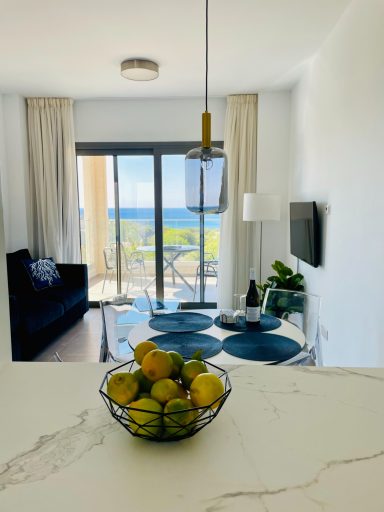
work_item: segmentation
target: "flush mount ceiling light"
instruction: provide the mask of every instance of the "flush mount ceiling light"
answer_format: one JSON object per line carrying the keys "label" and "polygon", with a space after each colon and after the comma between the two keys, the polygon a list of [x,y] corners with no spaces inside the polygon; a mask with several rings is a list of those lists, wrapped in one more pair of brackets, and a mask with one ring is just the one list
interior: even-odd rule
{"label": "flush mount ceiling light", "polygon": [[156,79],[159,75],[159,66],[155,62],[147,60],[141,59],[129,59],[121,62],[121,76],[128,79],[132,80],[141,81],[147,81]]}
{"label": "flush mount ceiling light", "polygon": [[190,150],[187,154],[185,160],[185,179],[186,205],[187,209],[194,213],[201,215],[202,220],[204,214],[218,214],[224,212],[228,206],[228,181],[227,158],[226,154],[222,149],[211,146],[211,115],[208,111],[208,6],[208,0],[206,0],[206,24],[205,37],[206,41],[205,60],[205,111],[202,115],[202,142],[201,147]]}

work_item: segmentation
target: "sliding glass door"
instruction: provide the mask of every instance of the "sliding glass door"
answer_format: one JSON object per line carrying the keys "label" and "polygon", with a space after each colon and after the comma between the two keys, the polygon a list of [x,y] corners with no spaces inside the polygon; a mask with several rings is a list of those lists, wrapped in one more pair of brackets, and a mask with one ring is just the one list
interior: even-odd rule
{"label": "sliding glass door", "polygon": [[[95,302],[118,293],[126,293],[132,297],[141,296],[146,289],[150,295],[168,299],[175,298],[185,302],[216,302],[218,267],[218,250],[220,217],[215,215],[205,216],[204,220],[185,209],[184,155],[196,143],[164,144],[149,145],[111,144],[77,144],[82,261],[88,264],[90,301]],[[201,269],[201,251],[204,251],[204,264]]]}
{"label": "sliding glass door", "polygon": [[154,176],[154,163],[153,156],[147,155],[123,155],[117,157],[117,189],[119,220],[117,224],[119,228],[119,234],[118,239],[120,244],[122,284],[121,291],[136,298],[146,287],[156,294],[155,243]]}
{"label": "sliding glass door", "polygon": [[88,272],[90,300],[99,300],[104,296],[116,293],[117,272],[116,253],[111,250],[116,240],[116,227],[113,217],[115,209],[114,182],[114,164],[112,155],[98,155],[96,156],[82,156],[77,158],[80,219],[81,247],[82,262],[87,264]]}

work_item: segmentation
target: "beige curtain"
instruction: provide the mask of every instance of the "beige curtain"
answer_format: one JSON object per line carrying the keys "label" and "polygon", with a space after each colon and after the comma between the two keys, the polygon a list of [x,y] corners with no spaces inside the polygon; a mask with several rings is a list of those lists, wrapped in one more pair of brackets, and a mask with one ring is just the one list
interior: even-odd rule
{"label": "beige curtain", "polygon": [[220,250],[219,255],[220,263],[218,289],[218,307],[223,308],[231,308],[233,304],[233,295],[237,293],[246,293],[249,283],[249,267],[256,267],[257,259],[255,252],[255,222],[243,222],[243,196],[245,192],[254,192],[256,188],[257,156],[257,129],[258,95],[235,95],[227,97],[227,106],[224,137],[224,148],[227,152],[229,173],[228,178],[228,186],[229,206],[226,212],[222,214],[220,236]]}
{"label": "beige curtain", "polygon": [[73,116],[73,100],[64,98],[28,98],[27,102],[30,169],[29,175],[30,187],[30,205],[31,209],[30,226],[30,238],[32,245],[31,250],[35,257],[52,257],[59,263],[77,263],[81,261],[80,252],[79,217]]}

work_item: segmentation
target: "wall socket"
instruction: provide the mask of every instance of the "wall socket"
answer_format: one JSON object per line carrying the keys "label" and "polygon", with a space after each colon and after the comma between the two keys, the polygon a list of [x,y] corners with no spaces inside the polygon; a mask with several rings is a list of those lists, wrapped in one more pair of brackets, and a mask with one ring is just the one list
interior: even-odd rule
{"label": "wall socket", "polygon": [[328,340],[328,329],[322,324],[320,324],[320,333],[323,339]]}

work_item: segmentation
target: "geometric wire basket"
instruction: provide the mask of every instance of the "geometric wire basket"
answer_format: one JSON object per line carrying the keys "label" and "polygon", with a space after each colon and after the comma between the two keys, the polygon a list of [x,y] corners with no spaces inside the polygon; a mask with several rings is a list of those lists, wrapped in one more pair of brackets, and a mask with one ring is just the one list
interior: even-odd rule
{"label": "geometric wire basket", "polygon": [[[193,411],[191,420],[185,424],[179,421],[180,414],[185,411],[170,412],[169,413],[148,411],[118,404],[107,393],[107,389],[108,381],[114,373],[118,373],[122,371],[133,372],[140,367],[134,359],[117,367],[107,372],[101,384],[99,391],[108,409],[113,417],[133,436],[158,442],[176,441],[194,436],[198,432],[207,425],[218,415],[232,388],[227,372],[221,368],[206,361],[204,362],[209,372],[217,375],[223,383],[224,387],[224,393],[210,405],[203,407],[196,407],[185,410],[186,413]],[[132,415],[136,411],[147,413],[147,421],[138,423]],[[219,401],[219,405],[213,410],[211,406]],[[164,418],[167,417],[166,426],[164,426]],[[187,361],[190,358],[183,358]]]}

